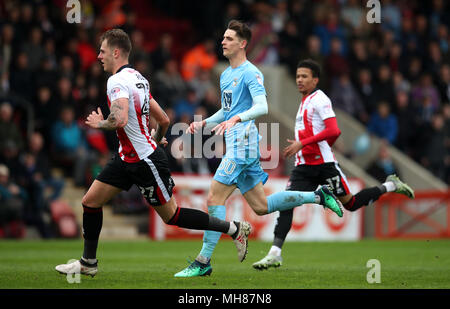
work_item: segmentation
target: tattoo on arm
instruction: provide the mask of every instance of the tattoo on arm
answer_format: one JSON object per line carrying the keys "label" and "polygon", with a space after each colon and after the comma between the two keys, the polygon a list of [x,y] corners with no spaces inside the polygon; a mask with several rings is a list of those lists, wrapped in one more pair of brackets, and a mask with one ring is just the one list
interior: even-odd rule
{"label": "tattoo on arm", "polygon": [[123,114],[123,108],[120,104],[116,103],[113,102],[110,108],[110,113],[107,119],[100,122],[100,128],[108,130],[114,130],[118,128],[123,127],[125,123],[125,120],[122,114]]}

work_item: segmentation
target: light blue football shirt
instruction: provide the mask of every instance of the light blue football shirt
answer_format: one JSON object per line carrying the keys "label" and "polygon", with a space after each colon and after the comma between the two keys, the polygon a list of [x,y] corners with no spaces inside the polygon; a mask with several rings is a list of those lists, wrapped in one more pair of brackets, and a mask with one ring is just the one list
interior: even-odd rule
{"label": "light blue football shirt", "polygon": [[[253,104],[253,97],[260,95],[267,95],[263,84],[264,78],[259,69],[247,60],[244,63],[234,69],[230,66],[222,73],[220,78],[221,98],[221,103],[224,115],[224,119],[227,120],[251,108]],[[226,156],[231,158],[248,160],[249,159],[259,158],[259,134],[253,119],[245,122],[240,122],[225,133],[226,149]]]}

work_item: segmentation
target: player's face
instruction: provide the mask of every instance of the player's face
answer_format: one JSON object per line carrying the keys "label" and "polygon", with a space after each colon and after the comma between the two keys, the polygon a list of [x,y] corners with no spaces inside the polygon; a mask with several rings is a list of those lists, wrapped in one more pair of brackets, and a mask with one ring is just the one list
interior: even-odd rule
{"label": "player's face", "polygon": [[111,72],[113,68],[113,63],[114,59],[113,54],[114,49],[110,48],[107,44],[107,40],[105,38],[101,44],[100,50],[97,58],[101,63],[105,72]]}
{"label": "player's face", "polygon": [[232,57],[242,49],[245,47],[246,41],[242,40],[237,36],[235,31],[230,29],[227,29],[224,34],[223,40],[222,41],[223,55],[228,59]]}
{"label": "player's face", "polygon": [[307,68],[297,68],[296,77],[296,82],[298,89],[302,94],[309,93],[316,88],[318,82],[318,78],[313,78],[311,69]]}

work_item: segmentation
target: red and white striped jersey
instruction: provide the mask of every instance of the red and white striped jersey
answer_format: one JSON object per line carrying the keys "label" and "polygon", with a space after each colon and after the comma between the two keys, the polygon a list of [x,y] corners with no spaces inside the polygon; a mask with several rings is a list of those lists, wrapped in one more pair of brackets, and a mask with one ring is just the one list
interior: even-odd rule
{"label": "red and white striped jersey", "polygon": [[[320,133],[325,127],[324,120],[336,116],[332,108],[331,101],[325,93],[319,89],[318,89],[302,99],[296,118],[295,129],[295,137],[296,141],[300,141],[304,139]],[[331,162],[337,162],[331,148],[325,139],[319,142],[313,143],[305,146],[296,154],[295,165],[305,164],[308,165],[316,165]]]}
{"label": "red and white striped jersey", "polygon": [[119,141],[119,155],[122,160],[129,163],[137,162],[149,156],[156,149],[157,144],[152,138],[150,134],[150,100],[152,97],[150,90],[149,83],[139,72],[128,66],[125,66],[119,69],[117,73],[108,78],[107,89],[108,105],[110,106],[112,102],[120,98],[127,98],[129,103],[128,116],[128,121],[125,127],[116,130]]}

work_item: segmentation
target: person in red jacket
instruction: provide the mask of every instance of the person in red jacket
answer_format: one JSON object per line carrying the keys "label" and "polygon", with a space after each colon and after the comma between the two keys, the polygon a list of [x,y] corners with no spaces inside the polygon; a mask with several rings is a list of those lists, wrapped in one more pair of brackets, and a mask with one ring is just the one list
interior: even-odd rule
{"label": "person in red jacket", "polygon": [[[370,205],[382,195],[388,192],[394,192],[406,195],[410,198],[414,198],[414,191],[395,175],[389,175],[384,183],[379,186],[366,188],[354,195],[350,191],[347,179],[340,168],[331,148],[341,133],[337,123],[336,115],[333,110],[331,101],[323,91],[317,88],[320,76],[320,64],[310,59],[300,61],[297,66],[296,79],[297,87],[303,98],[300,103],[295,122],[295,140],[288,139],[289,145],[282,151],[285,157],[295,156],[295,167],[290,176],[286,190],[307,191],[314,191],[319,185],[328,184],[334,194],[342,203],[345,209],[349,211],[355,211],[363,206]],[[281,250],[282,246],[292,224],[293,210],[280,211],[274,231],[274,241],[269,253],[261,260],[252,265],[257,269],[266,269],[270,267],[278,267],[282,265]]]}

